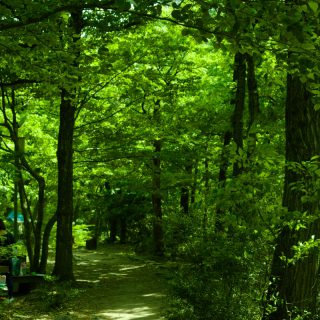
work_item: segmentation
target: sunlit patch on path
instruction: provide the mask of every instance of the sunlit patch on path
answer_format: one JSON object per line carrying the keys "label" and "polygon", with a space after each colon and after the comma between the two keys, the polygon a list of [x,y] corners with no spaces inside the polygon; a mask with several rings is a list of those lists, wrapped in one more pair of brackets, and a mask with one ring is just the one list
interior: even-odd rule
{"label": "sunlit patch on path", "polygon": [[165,286],[158,273],[157,264],[150,261],[136,259],[134,254],[125,247],[119,246],[107,246],[109,247],[94,251],[79,250],[75,253],[75,274],[79,283],[88,283],[91,287],[86,291],[85,296],[81,300],[81,313],[75,308],[70,312],[76,319],[84,319],[101,320],[105,319],[124,320],[138,319],[145,320],[154,320],[163,319],[161,313],[165,296]]}

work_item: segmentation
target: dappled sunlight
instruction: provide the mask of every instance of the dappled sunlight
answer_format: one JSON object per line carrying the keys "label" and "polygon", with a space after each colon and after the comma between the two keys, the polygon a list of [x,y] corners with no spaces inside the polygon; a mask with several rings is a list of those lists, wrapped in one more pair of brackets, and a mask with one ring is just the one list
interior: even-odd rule
{"label": "dappled sunlight", "polygon": [[77,262],[77,265],[95,265],[99,264],[100,260],[89,260],[85,261]]}
{"label": "dappled sunlight", "polygon": [[121,276],[124,277],[129,275],[126,273],[111,272],[110,272],[109,274],[115,276]]}
{"label": "dappled sunlight", "polygon": [[154,319],[155,314],[153,310],[150,308],[145,306],[143,307],[138,307],[130,309],[115,309],[107,310],[103,312],[97,314],[97,316],[103,316],[110,317],[110,319],[119,320],[143,319]]}
{"label": "dappled sunlight", "polygon": [[82,279],[77,279],[77,282],[84,283],[99,283],[100,281],[101,280],[96,280]]}
{"label": "dappled sunlight", "polygon": [[127,265],[122,267],[121,266],[119,270],[122,271],[132,270],[142,268],[146,266],[145,264],[141,265]]}
{"label": "dappled sunlight", "polygon": [[151,297],[160,298],[165,297],[165,295],[161,293],[152,293],[150,294],[145,294],[141,296],[146,297]]}

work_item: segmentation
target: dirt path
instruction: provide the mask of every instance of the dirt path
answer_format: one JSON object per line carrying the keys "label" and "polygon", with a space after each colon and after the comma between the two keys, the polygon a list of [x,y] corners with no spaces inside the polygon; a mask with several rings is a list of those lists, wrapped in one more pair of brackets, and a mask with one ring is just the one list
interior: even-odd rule
{"label": "dirt path", "polygon": [[[150,320],[164,319],[161,315],[165,301],[165,283],[163,279],[164,269],[160,263],[140,258],[135,255],[129,247],[116,245],[100,248],[96,251],[88,251],[84,249],[75,251],[74,269],[77,282],[76,288],[72,288],[69,293],[50,295],[46,298],[37,296],[37,292],[23,297],[19,297],[9,305],[10,309],[8,313],[9,319],[69,320],[74,319],[101,320],[107,319],[120,320],[129,320],[133,319]],[[6,319],[5,317],[0,315],[0,319]]]}

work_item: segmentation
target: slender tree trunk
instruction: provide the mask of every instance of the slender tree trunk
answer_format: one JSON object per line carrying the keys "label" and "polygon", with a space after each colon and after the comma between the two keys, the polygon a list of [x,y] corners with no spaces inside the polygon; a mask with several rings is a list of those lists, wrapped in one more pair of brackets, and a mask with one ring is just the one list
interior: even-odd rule
{"label": "slender tree trunk", "polygon": [[[223,141],[223,145],[220,158],[220,163],[219,174],[218,179],[220,188],[224,188],[226,183],[227,176],[227,172],[229,165],[229,157],[230,155],[228,150],[228,146],[230,145],[232,138],[232,134],[230,130],[229,130],[225,132]],[[215,227],[216,231],[223,231],[222,217],[224,213],[224,209],[223,211],[218,205],[216,211],[215,223]]]}
{"label": "slender tree trunk", "polygon": [[196,160],[194,164],[193,177],[193,181],[191,191],[191,193],[190,200],[192,206],[195,203],[196,199],[197,184],[198,172],[199,171],[198,166],[198,160]]}
{"label": "slender tree trunk", "polygon": [[109,222],[110,224],[110,237],[109,239],[111,243],[114,243],[116,240],[117,235],[118,219],[114,217],[112,217]]}
{"label": "slender tree trunk", "polygon": [[221,187],[224,187],[226,179],[227,179],[227,172],[229,165],[229,157],[230,155],[227,149],[231,142],[232,138],[232,134],[230,130],[229,130],[225,132],[223,140],[223,145],[220,158],[220,164],[218,180]]}
{"label": "slender tree trunk", "polygon": [[[189,213],[190,193],[190,188],[188,185],[184,185],[186,186],[181,187],[180,204],[182,211],[185,215],[188,215]],[[189,164],[185,166],[185,171],[190,177],[192,174],[192,165],[189,165]]]}
{"label": "slender tree trunk", "polygon": [[[294,256],[292,245],[310,240],[313,236],[317,241],[320,236],[320,220],[318,218],[312,222],[306,223],[306,228],[298,231],[287,226],[282,229],[276,241],[271,271],[272,284],[269,288],[268,295],[269,304],[273,297],[279,294],[279,300],[276,310],[269,314],[265,313],[263,320],[293,319],[300,312],[310,312],[311,316],[302,319],[312,319],[316,314],[316,301],[318,290],[319,264],[319,253],[317,248],[311,249],[306,257],[300,259],[293,264],[286,261]],[[287,81],[286,124],[286,163],[294,162],[299,163],[310,160],[312,156],[320,154],[320,120],[319,111],[315,111],[311,98],[311,94],[307,91],[306,86],[296,77],[289,75]],[[291,184],[307,180],[303,174],[286,167],[283,204],[291,213],[306,212],[310,215],[317,216],[319,198],[312,201],[304,204],[301,199],[302,192],[293,188]],[[298,309],[297,313],[294,308]]]}
{"label": "slender tree trunk", "polygon": [[160,158],[161,146],[161,140],[154,140],[154,150],[155,154],[153,158],[153,170],[152,185],[153,189],[152,194],[152,202],[154,215],[153,234],[154,235],[155,253],[156,255],[161,256],[164,254],[163,231],[162,214],[162,207],[161,184],[161,162]]}
{"label": "slender tree trunk", "polygon": [[189,191],[188,187],[184,186],[182,188],[181,186],[180,202],[180,206],[182,210],[182,213],[188,215],[189,211]]}
{"label": "slender tree trunk", "polygon": [[34,271],[39,271],[40,265],[41,242],[43,222],[44,217],[45,197],[45,180],[38,171],[33,169],[29,164],[23,153],[20,153],[20,161],[23,168],[37,181],[38,185],[38,194],[37,205],[35,210],[36,212],[36,216],[34,224],[34,245],[33,249],[34,253],[33,258],[33,263]]}
{"label": "slender tree trunk", "polygon": [[[209,200],[210,184],[209,162],[209,161],[208,157],[206,157],[204,161],[204,210],[203,214],[202,227],[204,237],[208,236],[207,235],[208,214],[208,204]],[[206,151],[208,150],[208,146],[206,146]]]}
{"label": "slender tree trunk", "polygon": [[[154,243],[155,254],[159,256],[163,256],[164,254],[163,224],[162,217],[162,205],[161,182],[161,152],[162,144],[160,139],[155,139],[153,144],[154,148],[154,155],[152,161],[153,167],[152,178],[152,201],[154,217],[153,227],[153,231]],[[155,125],[158,126],[160,125],[160,102],[159,100],[155,103],[154,112],[154,117]]]}
{"label": "slender tree trunk", "polygon": [[29,213],[27,207],[24,188],[24,184],[20,168],[19,166],[17,169],[19,173],[18,186],[18,188],[20,203],[21,210],[24,218],[24,232],[25,242],[29,259],[30,263],[30,270],[35,272],[34,267],[34,261],[32,245],[32,232],[31,230],[32,222],[29,221]]}
{"label": "slender tree trunk", "polygon": [[39,273],[46,273],[47,263],[48,257],[48,253],[49,243],[51,231],[55,223],[57,218],[55,213],[49,220],[46,225],[43,233],[42,242],[41,259],[39,269]]}
{"label": "slender tree trunk", "polygon": [[[19,137],[19,125],[17,121],[15,94],[14,89],[11,89],[11,102],[9,103],[11,111],[12,120],[10,122],[5,111],[4,89],[2,87],[2,92],[3,114],[6,126],[10,133],[10,137],[14,144],[15,156],[15,165],[16,169],[15,178],[15,193],[14,198],[15,224],[15,237],[17,237],[17,215],[18,207],[17,196],[20,196],[21,209],[24,215],[25,235],[27,249],[31,267],[31,271],[39,271],[41,244],[41,237],[44,212],[45,181],[38,171],[32,168],[25,157],[24,150],[24,138]],[[24,170],[30,174],[38,183],[38,194],[37,205],[34,211],[34,215],[33,216],[24,185],[22,170]],[[7,97],[9,102],[9,97]]]}
{"label": "slender tree trunk", "polygon": [[[18,239],[18,202],[18,185],[17,178],[18,180],[17,173],[15,173],[14,188],[14,238],[16,242]],[[15,167],[17,168],[18,165],[16,159],[15,162]]]}

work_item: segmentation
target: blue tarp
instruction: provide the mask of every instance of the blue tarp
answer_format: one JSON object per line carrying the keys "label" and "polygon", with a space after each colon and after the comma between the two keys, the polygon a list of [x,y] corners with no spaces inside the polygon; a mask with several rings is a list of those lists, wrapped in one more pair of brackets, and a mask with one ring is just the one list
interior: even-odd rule
{"label": "blue tarp", "polygon": [[[7,217],[7,220],[11,222],[14,222],[14,211],[10,211]],[[24,218],[22,214],[23,213],[18,212],[17,215],[17,221],[20,223],[24,222]]]}

